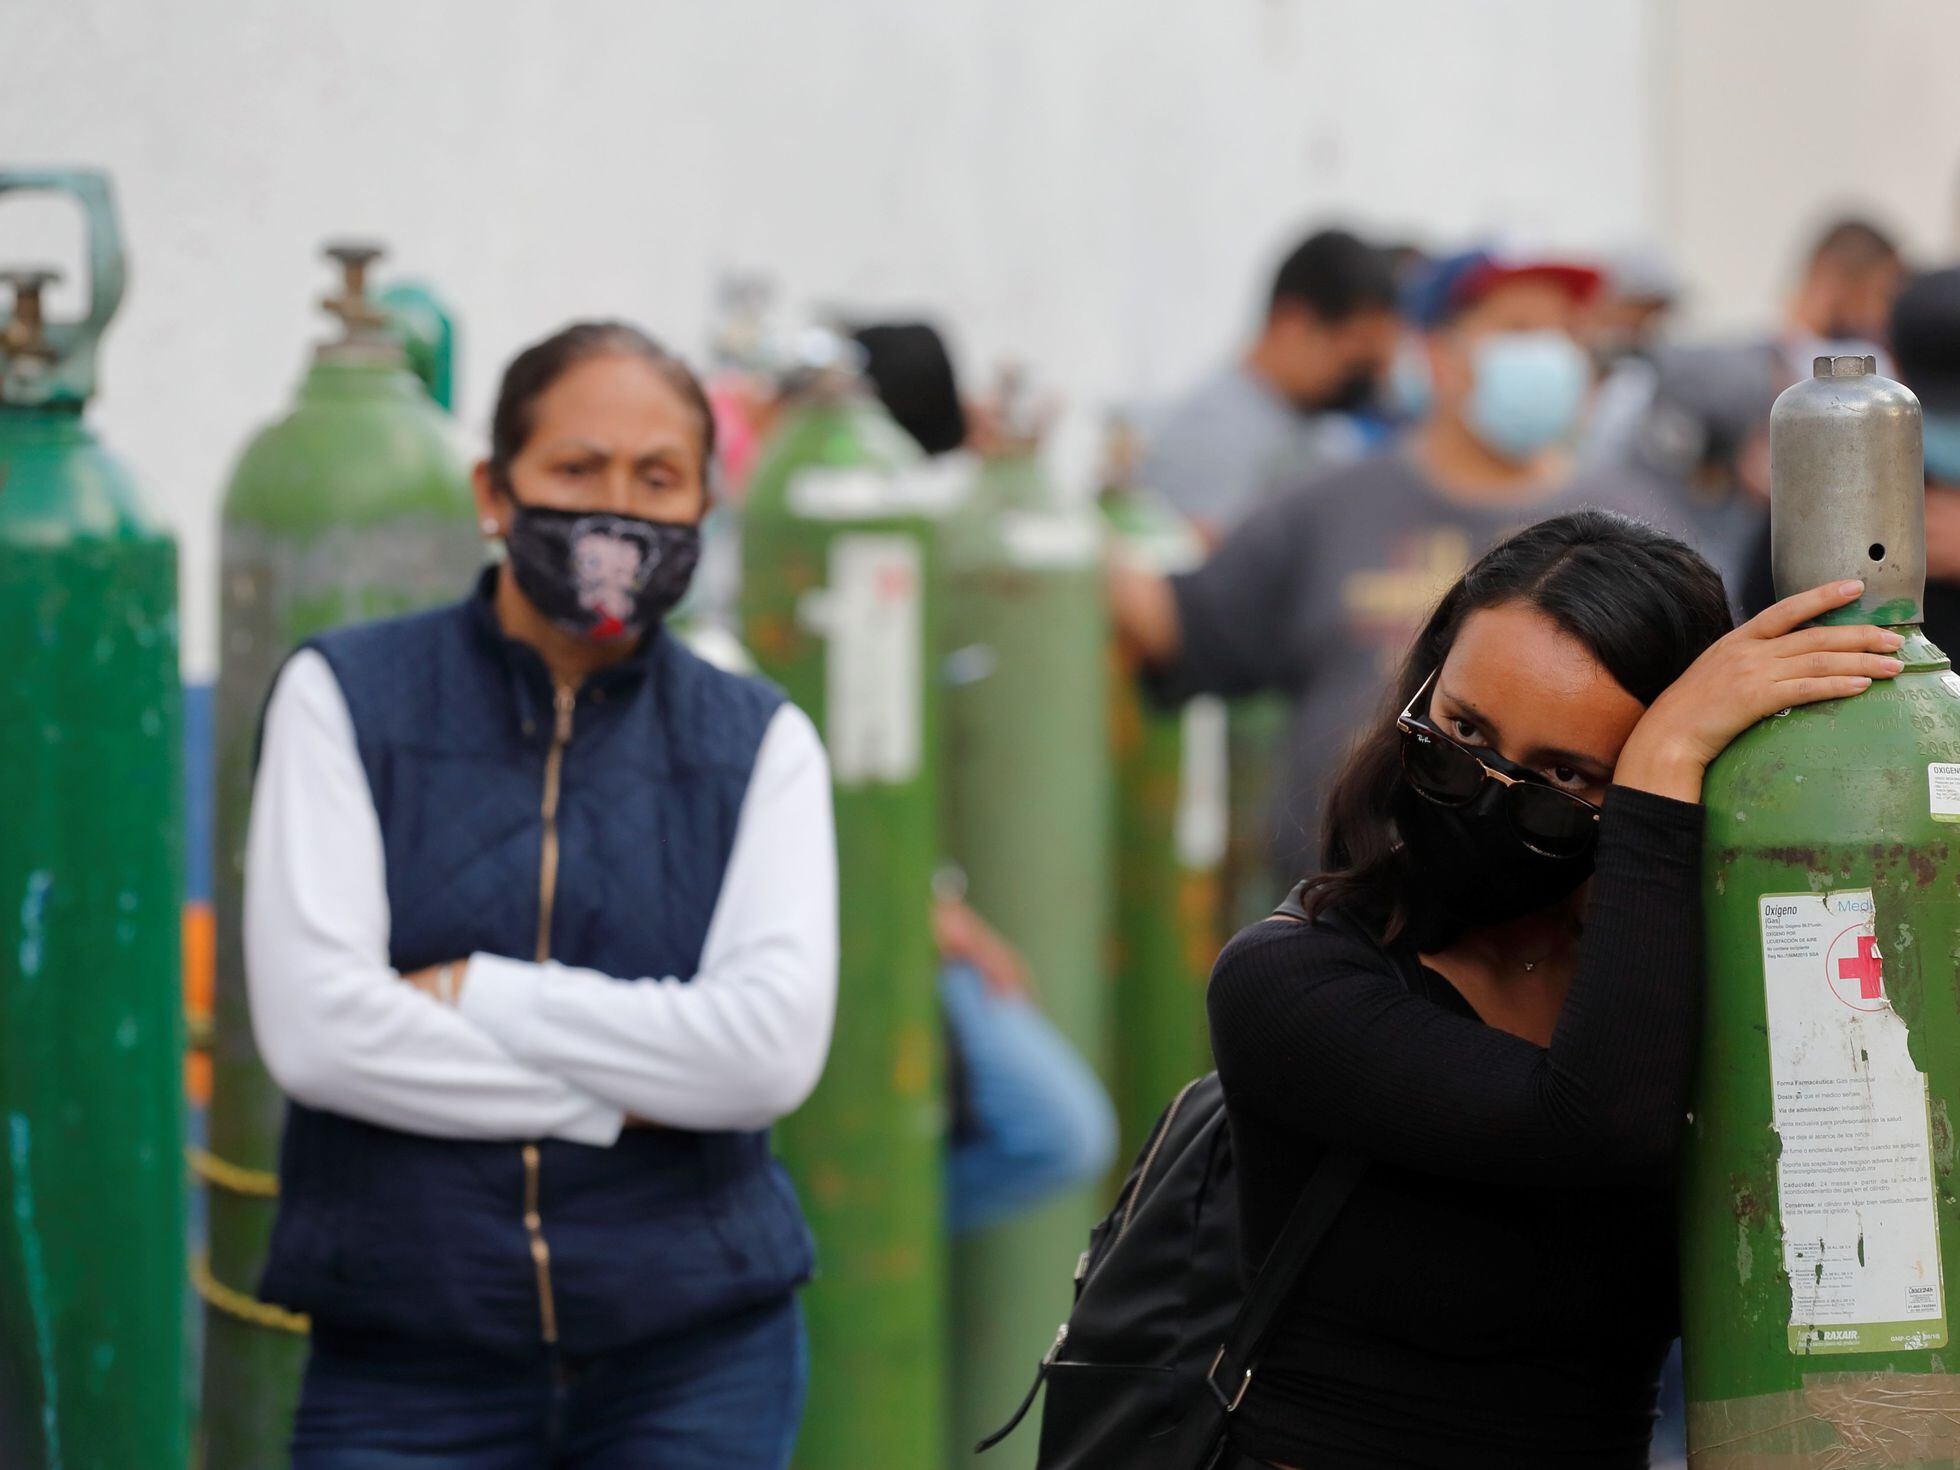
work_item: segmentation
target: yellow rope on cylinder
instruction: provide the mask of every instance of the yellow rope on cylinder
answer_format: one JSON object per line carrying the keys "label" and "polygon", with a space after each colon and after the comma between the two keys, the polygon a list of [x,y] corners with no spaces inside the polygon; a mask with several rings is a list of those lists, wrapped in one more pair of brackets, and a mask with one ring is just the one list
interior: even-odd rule
{"label": "yellow rope on cylinder", "polygon": [[274,1172],[251,1169],[229,1162],[201,1148],[191,1147],[186,1149],[186,1156],[193,1173],[205,1183],[232,1193],[251,1197],[271,1199],[278,1197],[278,1177]]}
{"label": "yellow rope on cylinder", "polygon": [[191,1259],[189,1266],[191,1281],[199,1296],[212,1308],[251,1325],[298,1335],[310,1334],[310,1320],[306,1315],[292,1312],[264,1302],[221,1283],[211,1271],[207,1252],[199,1251]]}

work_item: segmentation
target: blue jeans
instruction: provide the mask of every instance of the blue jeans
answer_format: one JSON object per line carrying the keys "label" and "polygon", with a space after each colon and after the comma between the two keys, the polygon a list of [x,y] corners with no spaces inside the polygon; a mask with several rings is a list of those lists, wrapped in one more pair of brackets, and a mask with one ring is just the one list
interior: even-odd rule
{"label": "blue jeans", "polygon": [[793,1297],[687,1336],[584,1360],[551,1355],[531,1364],[423,1348],[403,1342],[359,1345],[328,1338],[316,1342],[307,1367],[295,1429],[292,1470],[781,1470],[787,1466],[803,1406],[808,1367],[800,1311]]}
{"label": "blue jeans", "polygon": [[946,1182],[948,1228],[955,1236],[986,1228],[1024,1210],[1055,1193],[1097,1180],[1112,1164],[1118,1137],[1114,1110],[1095,1072],[1031,1001],[994,994],[973,967],[957,964],[941,968],[941,1003],[951,1036],[963,1062],[970,1115],[968,1126],[949,1149]]}

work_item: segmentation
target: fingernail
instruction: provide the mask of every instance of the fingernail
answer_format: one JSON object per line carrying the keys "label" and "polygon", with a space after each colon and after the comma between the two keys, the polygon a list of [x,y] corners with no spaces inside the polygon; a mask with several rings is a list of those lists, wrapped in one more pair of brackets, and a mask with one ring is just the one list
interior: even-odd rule
{"label": "fingernail", "polygon": [[1854,679],[1856,684],[1859,689],[1869,688],[1873,681],[1870,677],[1859,676]]}
{"label": "fingernail", "polygon": [[1848,597],[1860,594],[1863,590],[1864,586],[1863,582],[1854,580],[1841,583],[1837,589],[1840,595]]}
{"label": "fingernail", "polygon": [[1895,674],[1903,670],[1904,666],[1902,661],[1895,659],[1888,659],[1887,662],[1890,666],[1891,671]]}
{"label": "fingernail", "polygon": [[1905,637],[1895,632],[1886,631],[1883,640],[1884,646],[1889,649],[1896,649],[1902,646]]}

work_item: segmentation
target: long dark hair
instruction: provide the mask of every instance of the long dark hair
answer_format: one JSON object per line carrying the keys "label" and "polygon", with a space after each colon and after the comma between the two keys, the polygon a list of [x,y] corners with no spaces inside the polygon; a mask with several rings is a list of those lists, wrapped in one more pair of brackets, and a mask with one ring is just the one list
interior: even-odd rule
{"label": "long dark hair", "polygon": [[1392,940],[1408,928],[1418,909],[1416,877],[1401,852],[1391,811],[1400,775],[1400,740],[1394,718],[1445,659],[1470,613],[1516,601],[1536,608],[1584,646],[1629,694],[1648,706],[1734,624],[1722,581],[1711,565],[1687,545],[1639,521],[1601,510],[1583,510],[1544,520],[1509,537],[1478,560],[1443,597],[1414,641],[1380,713],[1355,740],[1329,791],[1324,814],[1321,871],[1309,880],[1304,902],[1311,913],[1339,905],[1369,917]]}

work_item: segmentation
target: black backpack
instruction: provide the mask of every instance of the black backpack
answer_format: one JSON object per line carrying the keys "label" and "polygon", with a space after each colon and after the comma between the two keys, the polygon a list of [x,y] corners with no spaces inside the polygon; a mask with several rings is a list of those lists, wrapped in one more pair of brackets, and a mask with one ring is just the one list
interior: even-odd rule
{"label": "black backpack", "polygon": [[[1249,1289],[1241,1277],[1237,1186],[1221,1085],[1215,1072],[1188,1083],[1160,1117],[1107,1216],[1095,1227],[1075,1271],[1075,1305],[1041,1362],[1032,1387],[1008,1423],[975,1447],[983,1453],[1019,1426],[1045,1383],[1037,1470],[1209,1470],[1222,1458],[1227,1423],[1250,1383],[1270,1325],[1311,1255],[1344,1206],[1365,1165],[1360,1155],[1330,1149],[1304,1188],[1274,1246]],[[1380,944],[1344,915],[1327,913],[1316,921]],[[1297,889],[1275,912],[1306,920]]]}

